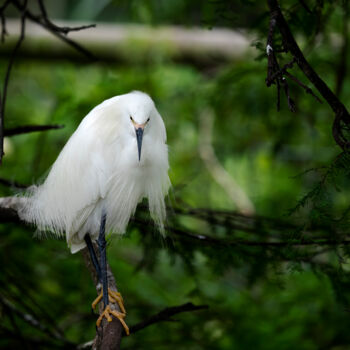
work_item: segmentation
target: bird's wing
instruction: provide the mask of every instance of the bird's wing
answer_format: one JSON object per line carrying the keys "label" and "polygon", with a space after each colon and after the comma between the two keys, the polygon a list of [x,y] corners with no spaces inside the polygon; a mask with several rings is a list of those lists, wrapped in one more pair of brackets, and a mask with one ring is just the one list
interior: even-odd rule
{"label": "bird's wing", "polygon": [[[107,194],[109,181],[113,172],[113,167],[117,160],[119,154],[118,150],[119,120],[116,105],[116,99],[111,99],[114,101],[108,100],[93,110],[83,121],[72,138],[73,145],[68,148],[73,149],[80,149],[79,157],[73,166],[76,168],[75,178],[72,184],[78,189],[72,189],[78,191],[80,200],[78,200],[74,211],[75,215],[71,222],[72,226],[70,232],[78,232],[84,225],[88,218],[92,216],[95,210],[96,219],[91,221],[96,221],[95,225],[99,225],[102,209],[100,205],[101,200],[105,198]],[[97,228],[91,227],[92,231]]]}
{"label": "bird's wing", "polygon": [[40,229],[52,231],[58,235],[62,235],[66,233],[68,242],[84,226],[88,218],[98,206],[102,199],[106,196],[110,167],[113,161],[112,157],[118,157],[117,147],[113,153],[112,151],[118,139],[118,108],[115,108],[116,102],[106,101],[91,111],[84,119],[62,150],[52,167],[44,183],[30,193],[31,203],[25,210],[24,216],[26,220],[35,223]]}

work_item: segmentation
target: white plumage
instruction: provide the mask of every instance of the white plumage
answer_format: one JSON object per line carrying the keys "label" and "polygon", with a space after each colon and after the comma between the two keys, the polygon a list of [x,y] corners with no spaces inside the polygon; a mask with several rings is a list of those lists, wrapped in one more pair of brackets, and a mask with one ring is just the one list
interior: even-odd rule
{"label": "white plumage", "polygon": [[[103,210],[107,213],[106,232],[124,234],[130,218],[135,212],[138,202],[144,197],[148,198],[150,215],[163,233],[166,214],[164,199],[170,186],[168,174],[168,154],[166,142],[166,131],[163,121],[149,95],[135,91],[130,93],[110,98],[94,108],[82,121],[77,129],[70,138],[53,165],[44,183],[39,186],[35,186],[27,192],[28,200],[20,215],[23,219],[36,225],[40,230],[51,231],[60,236],[65,234],[70,249],[74,253],[85,247],[84,236],[88,232],[93,239],[97,238]],[[135,125],[144,125],[141,156],[139,161]]]}

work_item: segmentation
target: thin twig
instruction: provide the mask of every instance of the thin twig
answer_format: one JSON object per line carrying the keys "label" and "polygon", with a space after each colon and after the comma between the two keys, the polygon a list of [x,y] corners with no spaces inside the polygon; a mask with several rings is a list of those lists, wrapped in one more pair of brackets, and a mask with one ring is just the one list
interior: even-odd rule
{"label": "thin twig", "polygon": [[311,94],[318,102],[322,104],[322,100],[316,95],[314,93],[311,88],[310,88],[304,84],[297,78],[287,71],[285,71],[285,75],[295,82],[300,86],[307,92],[305,93]]}
{"label": "thin twig", "polygon": [[266,52],[268,61],[267,68],[267,74],[266,83],[268,87],[275,80],[271,78],[276,70],[275,66],[277,62],[275,57],[274,48],[274,44],[273,40],[274,32],[276,25],[277,21],[276,23],[275,15],[271,12],[270,16],[269,29],[267,37]]}
{"label": "thin twig", "polygon": [[266,82],[267,86],[270,86],[276,79],[277,78],[283,76],[283,74],[285,74],[288,68],[292,68],[295,62],[295,61],[294,57],[290,62],[286,63],[283,67],[272,74],[271,75],[269,78],[266,78]]}
{"label": "thin twig", "polygon": [[95,28],[97,24],[84,25],[76,27],[61,27],[54,24],[48,17],[46,9],[42,0],[38,0],[38,3],[41,11],[42,17],[42,18],[48,29],[65,34],[66,35],[70,32],[74,31],[78,31],[91,28]]}
{"label": "thin twig", "polygon": [[[198,234],[187,230],[183,228],[173,227],[168,225],[165,228],[167,232],[185,239],[189,239],[195,241],[200,242],[204,244],[215,245],[225,247],[232,246],[230,247],[239,246],[274,247],[293,247],[314,246],[323,246],[328,245],[332,246],[341,245],[350,245],[350,240],[348,239],[310,239],[288,239],[288,238],[283,241],[268,241],[246,240],[240,239],[234,240],[220,239],[216,238],[203,234]],[[143,220],[138,218],[134,218],[133,221],[138,227],[143,228],[149,223],[145,220]],[[241,231],[244,231],[243,227]]]}
{"label": "thin twig", "polygon": [[[25,10],[25,16],[31,20],[32,21],[40,25],[47,30],[71,46],[89,59],[89,60],[96,61],[97,59],[91,52],[73,40],[69,38],[64,34],[46,23],[45,19],[43,19],[42,15],[38,16],[33,14],[29,9]],[[13,2],[19,10],[23,10],[23,6],[20,4],[18,0],[12,0]],[[79,29],[76,26],[73,30],[78,31],[76,30],[81,30],[86,28],[86,26],[84,26]]]}
{"label": "thin twig", "polygon": [[289,86],[284,76],[283,78],[282,76],[281,81],[282,85],[284,89],[285,95],[286,95],[289,109],[293,112],[296,112],[296,106],[294,101],[291,97],[289,91]]}
{"label": "thin twig", "polygon": [[276,105],[277,111],[280,111],[280,90],[281,88],[279,79],[276,79],[277,93],[277,100]]}
{"label": "thin twig", "polygon": [[3,43],[5,40],[5,36],[8,34],[6,28],[6,24],[5,11],[7,7],[11,2],[11,0],[6,0],[2,6],[0,8],[1,27],[1,42]]}
{"label": "thin twig", "polygon": [[6,20],[4,10],[6,7],[5,5],[10,2],[8,0],[0,10],[1,24],[1,41],[3,44],[5,40],[5,36],[8,34],[6,28]]}
{"label": "thin twig", "polygon": [[280,68],[278,61],[276,57],[274,46],[274,33],[277,22],[276,19],[278,14],[272,11],[271,10],[270,15],[269,29],[267,37],[266,53],[268,58],[266,83],[267,87],[270,87],[272,83],[277,83],[277,110],[280,111],[280,88],[282,84],[285,94],[286,95],[289,109],[293,112],[295,112],[295,104],[292,98],[290,97],[288,84],[283,75],[283,74],[287,69],[292,67],[295,61],[293,60]]}

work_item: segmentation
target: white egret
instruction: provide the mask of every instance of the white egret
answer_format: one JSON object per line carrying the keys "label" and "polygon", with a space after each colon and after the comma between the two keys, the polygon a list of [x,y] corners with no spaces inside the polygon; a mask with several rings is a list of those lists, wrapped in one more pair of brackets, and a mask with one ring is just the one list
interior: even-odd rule
{"label": "white egret", "polygon": [[[168,175],[168,154],[166,142],[166,130],[162,119],[150,97],[144,93],[135,91],[130,93],[110,98],[94,108],[82,121],[77,129],[70,138],[53,165],[44,183],[39,186],[34,186],[27,192],[28,200],[20,215],[25,220],[36,225],[41,231],[50,231],[59,236],[65,236],[72,253],[78,252],[87,245],[94,265],[102,284],[102,291],[97,301],[103,297],[104,310],[98,321],[98,326],[104,316],[111,321],[109,313],[119,318],[124,325],[125,310],[122,304],[121,296],[108,289],[106,267],[106,252],[105,229],[109,233],[123,234],[131,217],[134,213],[139,202],[144,198],[148,199],[150,214],[162,233],[166,214],[164,199],[171,184]],[[119,303],[121,312],[117,313],[109,308],[109,298]],[[101,257],[99,263],[90,240],[97,240]]]}

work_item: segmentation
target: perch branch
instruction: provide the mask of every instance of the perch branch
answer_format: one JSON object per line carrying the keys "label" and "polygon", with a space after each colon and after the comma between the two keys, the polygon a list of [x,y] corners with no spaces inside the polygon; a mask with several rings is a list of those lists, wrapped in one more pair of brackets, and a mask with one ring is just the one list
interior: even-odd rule
{"label": "perch branch", "polygon": [[[108,322],[104,317],[100,327],[96,329],[96,336],[93,342],[92,347],[93,350],[97,349],[110,350],[116,350],[120,349],[120,345],[123,332],[124,329],[122,325],[119,320],[113,317],[111,322]],[[87,248],[82,250],[83,258],[86,266],[90,273],[96,289],[97,295],[101,293],[102,286],[98,279],[96,271],[91,261],[89,253]],[[118,292],[116,283],[115,278],[107,261],[107,267],[108,285],[111,290]],[[112,310],[121,311],[118,304],[110,302],[110,306]],[[103,313],[103,301],[99,305],[99,313]],[[100,254],[96,243],[93,243],[97,255]]]}
{"label": "perch branch", "polygon": [[[133,334],[143,329],[156,323],[168,321],[173,321],[172,316],[181,313],[186,312],[190,312],[199,310],[208,309],[208,305],[195,305],[191,303],[187,303],[185,304],[173,307],[168,307],[164,309],[158,313],[145,320],[140,322],[135,325],[130,327],[130,334]],[[90,349],[94,342],[93,340],[77,346],[79,350],[86,349]],[[126,337],[125,331],[121,334]]]}

